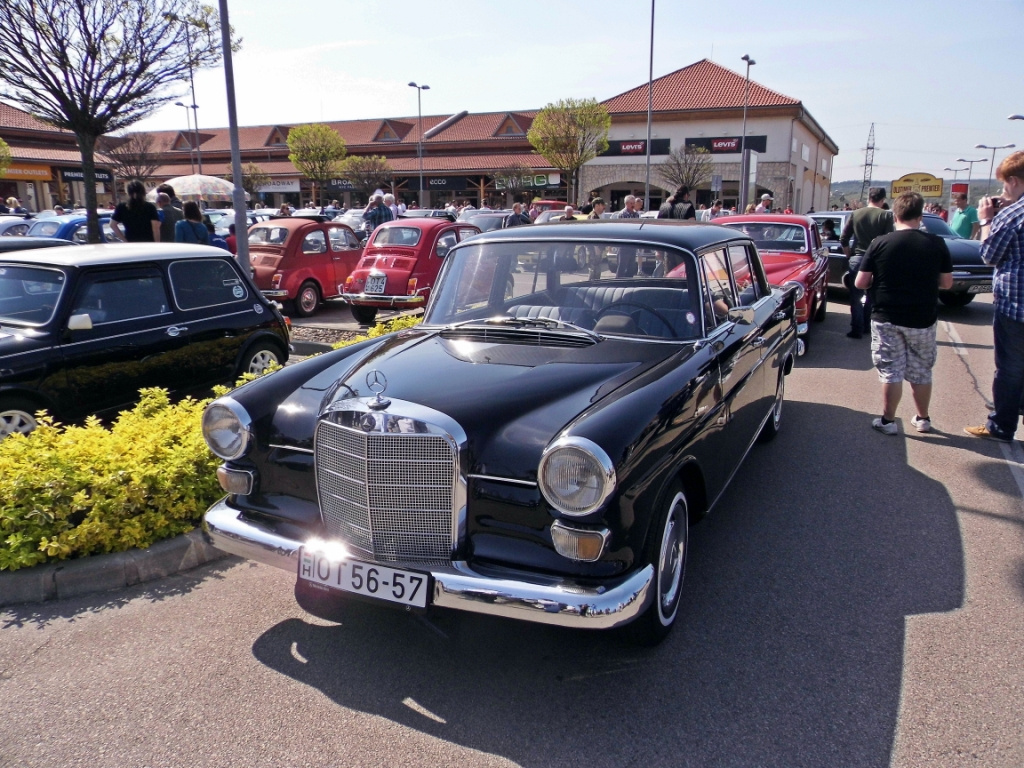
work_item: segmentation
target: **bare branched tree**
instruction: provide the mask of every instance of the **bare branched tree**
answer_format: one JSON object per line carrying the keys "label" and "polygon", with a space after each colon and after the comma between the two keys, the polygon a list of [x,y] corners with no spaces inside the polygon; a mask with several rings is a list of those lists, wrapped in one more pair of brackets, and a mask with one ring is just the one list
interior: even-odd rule
{"label": "bare branched tree", "polygon": [[137,132],[119,136],[102,136],[97,143],[97,149],[110,159],[115,175],[122,181],[127,182],[137,180],[146,183],[153,177],[155,171],[161,164],[161,160],[154,150],[155,135],[145,132]]}
{"label": "bare branched tree", "polygon": [[[271,180],[270,175],[263,171],[262,167],[255,163],[250,162],[242,166],[241,188],[250,196],[250,201],[256,201],[259,197],[261,188],[269,184]],[[225,177],[229,181],[233,181],[233,174],[229,171]]]}
{"label": "bare branched tree", "polygon": [[19,106],[45,122],[74,133],[81,151],[90,242],[100,242],[99,222],[96,214],[95,153],[98,137],[123,130],[146,117],[167,100],[193,70],[216,65],[221,57],[219,20],[214,9],[194,0],[4,0],[0,5],[0,97]]}
{"label": "bare branched tree", "polygon": [[527,180],[533,179],[534,169],[522,163],[512,163],[508,165],[495,170],[490,173],[494,181],[496,189],[511,194],[514,200],[527,186]]}
{"label": "bare branched tree", "polygon": [[674,190],[684,185],[692,190],[710,182],[713,168],[713,161],[710,153],[702,147],[678,146],[670,152],[664,161],[656,167],[656,173],[665,183],[668,188]]}
{"label": "bare branched tree", "polygon": [[377,188],[388,188],[392,184],[393,170],[385,156],[353,156],[348,157],[343,163],[341,175],[350,182],[363,199],[367,199]]}

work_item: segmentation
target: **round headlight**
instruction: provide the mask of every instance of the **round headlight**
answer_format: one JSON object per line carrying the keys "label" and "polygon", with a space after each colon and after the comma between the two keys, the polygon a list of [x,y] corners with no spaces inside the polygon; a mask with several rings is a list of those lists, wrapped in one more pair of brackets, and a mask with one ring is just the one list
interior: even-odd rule
{"label": "round headlight", "polygon": [[231,398],[220,398],[209,405],[204,412],[202,420],[202,430],[205,441],[214,454],[225,460],[234,460],[244,455],[250,446],[251,438],[251,419],[243,407]]}
{"label": "round headlight", "polygon": [[538,468],[538,479],[540,490],[551,505],[564,514],[572,516],[581,516],[593,512],[604,503],[615,487],[615,470],[610,458],[601,448],[591,441],[581,437],[564,437],[554,442],[545,449]]}
{"label": "round headlight", "polygon": [[794,280],[787,281],[783,287],[792,288],[794,289],[794,301],[798,302],[805,296],[805,288],[803,284]]}

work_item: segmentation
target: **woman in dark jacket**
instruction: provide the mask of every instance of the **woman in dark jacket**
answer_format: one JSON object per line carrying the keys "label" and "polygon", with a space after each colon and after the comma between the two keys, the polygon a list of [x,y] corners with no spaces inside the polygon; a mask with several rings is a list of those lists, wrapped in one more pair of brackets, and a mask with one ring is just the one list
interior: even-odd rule
{"label": "woman in dark jacket", "polygon": [[209,236],[203,220],[201,211],[197,203],[193,201],[184,202],[183,210],[184,218],[175,224],[175,242],[209,245]]}
{"label": "woman in dark jacket", "polygon": [[111,217],[111,228],[120,239],[130,242],[160,242],[160,217],[155,205],[146,200],[146,190],[142,182],[136,180],[129,183],[127,189],[129,199],[127,203],[119,203]]}
{"label": "woman in dark jacket", "polygon": [[663,203],[659,210],[657,218],[662,219],[666,218],[671,219],[696,219],[696,213],[693,204],[688,200],[689,192],[689,188],[685,185],[678,188],[674,194]]}

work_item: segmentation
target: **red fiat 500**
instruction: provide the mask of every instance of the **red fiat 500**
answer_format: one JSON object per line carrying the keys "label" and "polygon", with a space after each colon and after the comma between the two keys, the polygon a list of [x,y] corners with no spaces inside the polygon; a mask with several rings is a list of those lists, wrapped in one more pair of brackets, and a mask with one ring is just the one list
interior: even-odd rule
{"label": "red fiat 500", "polygon": [[322,300],[338,296],[346,279],[362,255],[363,245],[350,227],[319,216],[305,217],[282,217],[255,224],[249,229],[248,240],[255,283],[265,296],[286,302],[286,308],[304,318],[314,314]]}
{"label": "red fiat 500", "polygon": [[424,306],[446,254],[458,242],[481,231],[476,226],[439,218],[409,218],[383,223],[374,231],[358,265],[346,279],[341,299],[349,303],[354,319],[363,324],[373,324],[378,308],[412,308]]}
{"label": "red fiat 500", "polygon": [[753,239],[760,254],[769,282],[776,285],[796,282],[803,286],[805,295],[795,304],[798,333],[805,342],[811,320],[820,321],[825,319],[827,299],[828,252],[821,240],[816,222],[807,216],[797,215],[755,214],[731,216],[726,219],[719,219],[714,223],[743,230]]}

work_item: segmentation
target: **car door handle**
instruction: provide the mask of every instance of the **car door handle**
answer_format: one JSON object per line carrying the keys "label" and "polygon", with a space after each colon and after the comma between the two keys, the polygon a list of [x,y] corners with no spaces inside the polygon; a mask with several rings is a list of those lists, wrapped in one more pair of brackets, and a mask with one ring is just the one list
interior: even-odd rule
{"label": "car door handle", "polygon": [[779,311],[773,315],[773,320],[778,321],[782,321],[787,319],[787,313],[784,311]]}
{"label": "car door handle", "polygon": [[188,331],[188,328],[183,326],[171,326],[166,329],[167,335],[174,337],[178,336],[182,333]]}
{"label": "car door handle", "polygon": [[764,337],[757,337],[752,340],[751,344],[755,347],[762,347],[766,345],[767,341]]}

